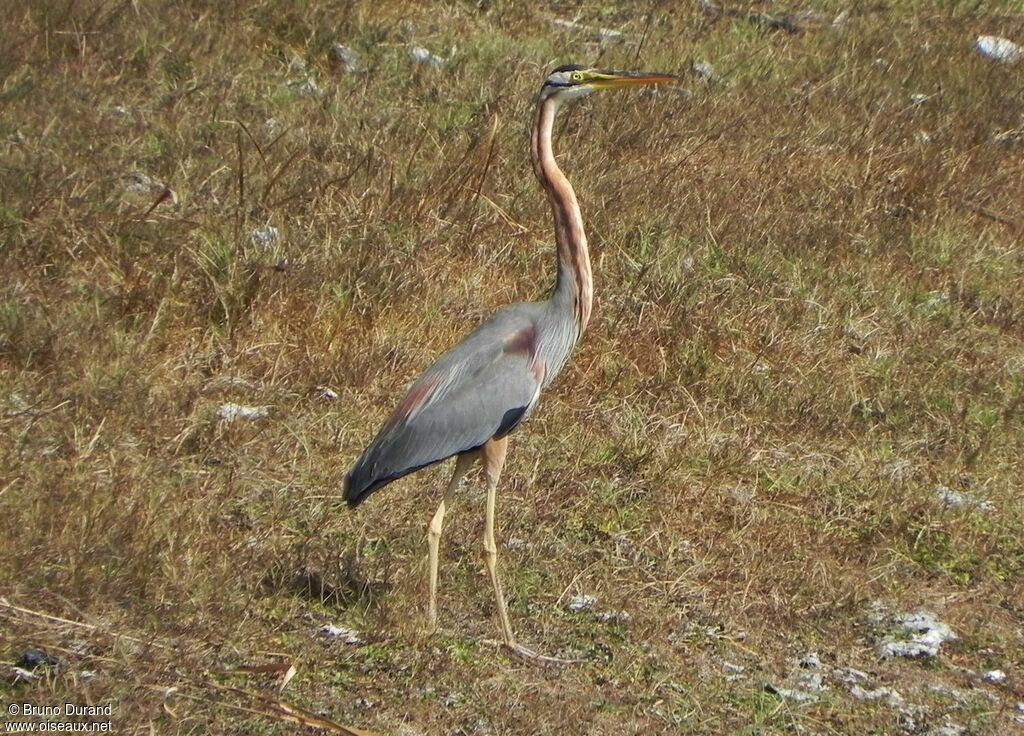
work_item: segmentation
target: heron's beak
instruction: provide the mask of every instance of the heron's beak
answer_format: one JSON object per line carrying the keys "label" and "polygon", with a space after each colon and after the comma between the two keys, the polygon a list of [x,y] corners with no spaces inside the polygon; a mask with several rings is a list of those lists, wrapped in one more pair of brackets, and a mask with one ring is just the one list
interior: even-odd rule
{"label": "heron's beak", "polygon": [[596,71],[590,73],[591,78],[586,84],[596,90],[614,89],[631,86],[644,86],[675,82],[677,78],[671,75],[658,73],[642,72],[607,71]]}

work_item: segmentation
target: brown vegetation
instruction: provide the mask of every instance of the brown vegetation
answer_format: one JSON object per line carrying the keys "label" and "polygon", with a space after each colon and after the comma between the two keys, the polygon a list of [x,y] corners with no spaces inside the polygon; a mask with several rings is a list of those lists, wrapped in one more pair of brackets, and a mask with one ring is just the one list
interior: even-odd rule
{"label": "brown vegetation", "polygon": [[[12,663],[33,647],[62,661],[32,681],[3,685],[5,701],[113,703],[117,733],[286,733],[315,717],[394,734],[699,733],[913,733],[955,722],[974,734],[1006,733],[1023,698],[1024,408],[1024,64],[998,64],[972,52],[978,33],[1024,39],[1018,4],[807,2],[826,19],[794,34],[748,17],[779,10],[774,3],[723,2],[744,12],[711,14],[692,4],[533,7],[514,3],[138,2],[46,0],[4,10],[0,31],[0,656]],[[424,634],[425,528],[447,471],[434,469],[400,481],[351,514],[340,503],[340,478],[412,378],[483,316],[508,302],[538,298],[553,280],[549,213],[530,170],[526,143],[533,95],[549,67],[569,61],[682,73],[707,60],[713,76],[688,75],[676,90],[600,96],[562,115],[555,146],[582,202],[594,251],[597,309],[584,343],[533,419],[513,437],[499,510],[505,581],[521,639],[549,654],[582,654],[586,664],[550,672],[508,658],[493,643],[493,599],[481,566],[482,495],[465,491],[450,518],[441,566],[440,633]],[[763,690],[786,679],[791,660],[813,650],[830,666],[853,667],[903,694],[905,708],[856,700],[838,683],[806,705]],[[892,612],[932,609],[960,635],[931,663],[880,659],[875,646],[888,629],[870,618],[876,601]],[[295,665],[285,698],[309,713],[287,722],[258,677],[239,665]],[[604,44],[548,21],[571,17],[588,26],[622,29],[626,42]],[[226,422],[216,412],[226,402],[268,408],[263,420]],[[628,612],[628,621],[565,610],[574,594],[596,595],[598,612]],[[364,71],[347,74],[327,53],[334,41],[358,51]],[[325,623],[359,630],[358,646],[317,635]],[[935,496],[942,486],[991,505],[950,507]],[[409,60],[413,45],[448,61],[439,70]],[[998,686],[977,674],[997,667],[1010,675]],[[281,237],[251,237],[269,223]]]}

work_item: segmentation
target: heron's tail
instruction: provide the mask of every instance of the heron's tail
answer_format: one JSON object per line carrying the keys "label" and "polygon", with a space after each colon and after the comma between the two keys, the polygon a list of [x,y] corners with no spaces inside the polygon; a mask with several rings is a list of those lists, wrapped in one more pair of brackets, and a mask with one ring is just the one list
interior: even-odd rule
{"label": "heron's tail", "polygon": [[375,448],[369,448],[356,462],[345,478],[343,490],[344,499],[350,508],[356,507],[372,493],[386,485],[420,468],[412,467],[395,470],[386,466],[386,462],[382,462],[377,457],[379,453]]}
{"label": "heron's tail", "polygon": [[344,499],[350,508],[356,507],[372,493],[392,482],[412,473],[446,459],[446,457],[429,457],[424,461],[394,466],[389,463],[387,449],[372,445],[355,463],[345,478],[343,489]]}
{"label": "heron's tail", "polygon": [[343,495],[348,507],[353,508],[360,504],[368,495],[384,484],[374,477],[371,469],[372,464],[366,461],[365,455],[357,460],[355,464],[345,477],[343,489]]}

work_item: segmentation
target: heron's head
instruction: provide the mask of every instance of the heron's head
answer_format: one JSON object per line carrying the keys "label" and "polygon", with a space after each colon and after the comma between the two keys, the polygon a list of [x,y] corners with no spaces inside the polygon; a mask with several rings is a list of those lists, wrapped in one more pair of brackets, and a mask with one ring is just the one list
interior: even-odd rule
{"label": "heron's head", "polygon": [[666,74],[642,72],[615,71],[590,68],[578,65],[564,65],[552,71],[543,84],[540,94],[540,102],[553,98],[560,103],[577,100],[596,91],[632,86],[645,86],[673,82],[677,78]]}

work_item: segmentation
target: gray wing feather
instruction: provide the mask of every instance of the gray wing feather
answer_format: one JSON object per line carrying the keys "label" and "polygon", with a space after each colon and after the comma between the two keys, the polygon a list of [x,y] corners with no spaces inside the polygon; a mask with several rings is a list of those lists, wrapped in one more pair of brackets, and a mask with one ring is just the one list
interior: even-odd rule
{"label": "gray wing feather", "polygon": [[509,337],[535,328],[529,305],[517,305],[495,315],[440,358],[413,384],[377,437],[356,462],[346,479],[345,497],[350,505],[355,505],[376,489],[410,472],[480,446],[496,435],[508,433],[536,404],[543,376],[538,377],[535,364],[536,355],[527,350],[509,349]]}

